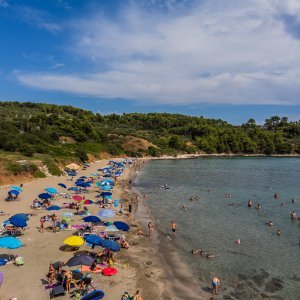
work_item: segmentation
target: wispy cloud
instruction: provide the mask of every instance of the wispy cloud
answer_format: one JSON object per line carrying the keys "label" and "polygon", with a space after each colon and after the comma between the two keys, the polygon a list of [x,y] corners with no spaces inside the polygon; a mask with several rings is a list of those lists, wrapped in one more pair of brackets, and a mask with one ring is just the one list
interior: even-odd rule
{"label": "wispy cloud", "polygon": [[55,22],[51,20],[51,16],[46,12],[31,7],[23,6],[15,6],[14,9],[20,19],[21,20],[26,23],[37,28],[46,30],[52,33],[56,33],[60,31],[61,29],[60,25]]}
{"label": "wispy cloud", "polygon": [[65,64],[61,63],[57,63],[59,64],[56,64],[50,67],[49,69],[53,70],[54,69],[60,68],[65,66]]}
{"label": "wispy cloud", "polygon": [[100,11],[82,20],[74,20],[71,47],[72,53],[91,60],[98,71],[84,74],[32,73],[20,73],[16,76],[21,83],[34,87],[96,97],[132,99],[144,103],[166,103],[172,104],[195,103],[264,104],[300,104],[300,69],[299,40],[288,25],[293,23],[297,27],[297,22],[285,19],[285,15],[296,16],[300,9],[299,1],[293,0],[285,0],[283,5],[281,0],[255,0],[243,1],[233,0],[229,1],[207,0],[193,2],[173,0],[164,1],[163,8],[160,0],[151,0],[152,9],[150,11],[144,7],[133,4],[119,11],[116,18],[112,19]]}

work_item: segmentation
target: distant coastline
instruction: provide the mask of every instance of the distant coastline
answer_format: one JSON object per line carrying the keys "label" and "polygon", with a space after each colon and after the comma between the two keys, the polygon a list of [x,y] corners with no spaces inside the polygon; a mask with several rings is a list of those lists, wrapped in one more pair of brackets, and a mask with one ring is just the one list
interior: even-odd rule
{"label": "distant coastline", "polygon": [[146,156],[138,159],[145,160],[156,160],[183,159],[192,159],[204,157],[279,157],[277,158],[286,157],[300,157],[300,154],[274,154],[270,155],[260,154],[237,154],[217,153],[213,154],[203,153],[199,153],[195,154],[180,154],[176,156],[166,155],[158,156],[154,157],[150,156]]}

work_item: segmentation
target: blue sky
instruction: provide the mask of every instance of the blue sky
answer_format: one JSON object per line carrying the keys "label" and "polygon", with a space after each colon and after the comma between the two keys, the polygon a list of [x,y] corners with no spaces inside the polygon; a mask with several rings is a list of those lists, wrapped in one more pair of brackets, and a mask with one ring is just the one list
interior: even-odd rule
{"label": "blue sky", "polygon": [[242,123],[253,117],[259,124],[272,115],[288,116],[290,120],[300,120],[300,1],[296,0],[197,0],[90,0],[0,0],[0,100],[5,101],[11,100],[41,102],[71,105],[102,113],[143,112],[169,112],[220,118],[236,124]]}

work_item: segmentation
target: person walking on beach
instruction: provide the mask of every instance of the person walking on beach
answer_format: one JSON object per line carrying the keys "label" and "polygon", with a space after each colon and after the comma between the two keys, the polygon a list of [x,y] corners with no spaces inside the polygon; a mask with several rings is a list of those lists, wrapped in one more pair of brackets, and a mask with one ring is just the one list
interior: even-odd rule
{"label": "person walking on beach", "polygon": [[176,226],[177,226],[175,222],[173,220],[171,224],[172,234],[173,238],[177,237],[176,236]]}
{"label": "person walking on beach", "polygon": [[212,294],[217,294],[215,295],[219,294],[220,279],[218,277],[214,277],[212,280]]}
{"label": "person walking on beach", "polygon": [[44,229],[45,217],[44,216],[40,218],[40,232],[43,233],[44,233]]}
{"label": "person walking on beach", "polygon": [[150,239],[153,235],[154,229],[154,224],[151,222],[148,223],[149,235]]}

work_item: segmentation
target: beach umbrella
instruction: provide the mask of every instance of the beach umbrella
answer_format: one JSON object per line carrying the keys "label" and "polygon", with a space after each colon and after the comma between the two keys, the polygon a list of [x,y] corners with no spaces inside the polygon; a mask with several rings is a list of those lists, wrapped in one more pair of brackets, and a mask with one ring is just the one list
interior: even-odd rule
{"label": "beach umbrella", "polygon": [[77,175],[77,173],[75,172],[70,172],[69,171],[68,176],[72,176],[73,177]]}
{"label": "beach umbrella", "polygon": [[84,217],[83,220],[85,222],[98,223],[102,221],[96,216],[86,216],[88,217]]}
{"label": "beach umbrella", "polygon": [[45,189],[48,193],[53,194],[54,194],[58,193],[58,190],[54,188],[50,187]]}
{"label": "beach umbrella", "polygon": [[27,226],[26,219],[23,218],[25,217],[17,216],[11,216],[13,217],[9,218],[9,222],[13,225],[17,227],[19,227],[23,228]]}
{"label": "beach umbrella", "polygon": [[51,206],[45,209],[48,211],[60,210],[62,208],[56,205],[52,205],[54,206]]}
{"label": "beach umbrella", "polygon": [[100,210],[98,213],[98,215],[101,219],[101,217],[104,218],[111,218],[115,216],[115,212],[113,210],[109,209],[102,209],[104,210]]}
{"label": "beach umbrella", "polygon": [[71,212],[65,212],[64,214],[63,212],[63,217],[70,218],[74,217],[73,216],[73,213]]}
{"label": "beach umbrella", "polygon": [[84,182],[79,186],[84,187],[91,187],[91,184],[88,182]]}
{"label": "beach umbrella", "polygon": [[101,191],[100,196],[104,197],[102,196],[111,196],[112,194],[112,192],[106,191],[102,192]]}
{"label": "beach umbrella", "polygon": [[85,241],[88,243],[92,245],[96,245],[101,246],[101,241],[102,243],[103,239],[96,235],[92,234],[90,235],[88,235],[85,237]]}
{"label": "beach umbrella", "polygon": [[112,188],[112,186],[106,185],[105,185],[100,188],[105,191],[107,190],[111,190]]}
{"label": "beach umbrella", "polygon": [[78,195],[75,195],[71,197],[76,201],[80,201],[84,198],[83,197]]}
{"label": "beach umbrella", "polygon": [[106,174],[105,174],[101,177],[111,177],[113,175],[110,173]]}
{"label": "beach umbrella", "polygon": [[94,203],[95,202],[89,199],[85,199],[87,200],[82,200],[81,203],[83,203],[85,205],[89,205]]}
{"label": "beach umbrella", "polygon": [[86,179],[88,177],[86,176],[81,176],[80,179]]}
{"label": "beach umbrella", "polygon": [[41,199],[48,199],[52,197],[51,194],[47,193],[42,193],[37,196]]}
{"label": "beach umbrella", "polygon": [[7,193],[10,194],[18,195],[21,193],[19,191],[15,190],[11,190]]}
{"label": "beach umbrella", "polygon": [[69,237],[64,240],[64,244],[71,246],[76,247],[82,246],[84,243],[84,239],[79,236],[74,236],[74,235]]}
{"label": "beach umbrella", "polygon": [[99,176],[99,174],[95,173],[91,173],[92,176]]}
{"label": "beach umbrella", "polygon": [[66,185],[62,183],[58,183],[58,185],[64,188],[68,188],[67,187]]}
{"label": "beach umbrella", "polygon": [[74,256],[66,262],[66,265],[70,267],[81,265],[84,265],[91,266],[95,259],[90,256],[86,255],[76,255],[78,256]]}
{"label": "beach umbrella", "polygon": [[75,191],[79,191],[79,188],[77,187],[72,187],[67,190]]}
{"label": "beach umbrella", "polygon": [[15,190],[21,192],[23,191],[21,187],[17,186],[11,186],[10,188],[11,190]]}
{"label": "beach umbrella", "polygon": [[116,173],[115,171],[115,176],[121,176],[122,174],[122,172],[118,171]]}
{"label": "beach umbrella", "polygon": [[109,250],[116,251],[120,251],[120,247],[119,243],[116,242],[111,240],[103,239],[103,241],[101,243],[101,247],[111,249]]}
{"label": "beach umbrella", "polygon": [[2,248],[15,249],[20,247],[24,245],[22,243],[19,239],[12,237],[4,237],[0,238],[0,248]]}
{"label": "beach umbrella", "polygon": [[29,218],[27,214],[23,213],[19,213],[12,216],[13,217],[17,217],[22,218],[26,221],[30,219]]}
{"label": "beach umbrella", "polygon": [[105,231],[106,232],[118,232],[119,230],[116,226],[112,224],[113,225],[104,225],[106,226]]}
{"label": "beach umbrella", "polygon": [[117,229],[124,231],[129,231],[129,225],[127,223],[120,221],[116,221],[113,223]]}

